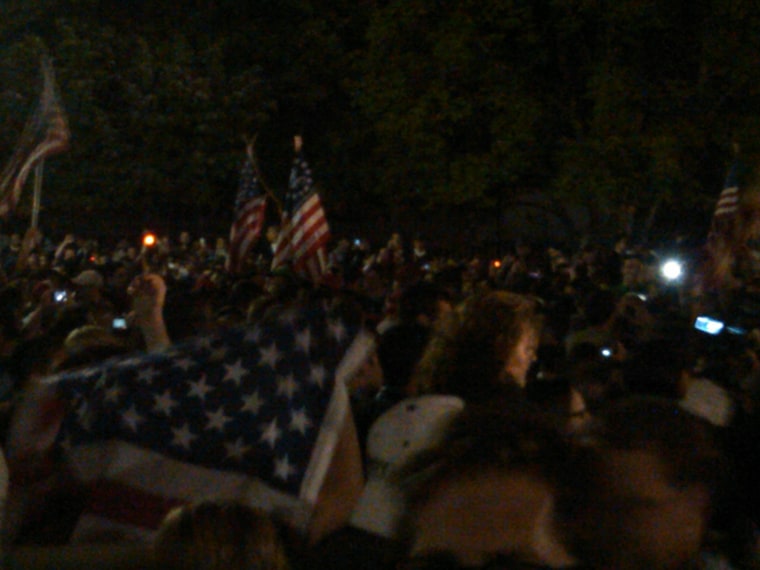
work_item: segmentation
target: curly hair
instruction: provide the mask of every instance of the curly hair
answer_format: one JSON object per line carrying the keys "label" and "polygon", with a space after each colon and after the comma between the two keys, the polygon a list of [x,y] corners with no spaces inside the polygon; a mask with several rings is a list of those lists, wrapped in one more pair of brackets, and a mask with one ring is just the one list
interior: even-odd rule
{"label": "curly hair", "polygon": [[412,379],[412,392],[417,393],[439,393],[456,395],[468,402],[478,402],[487,400],[499,393],[510,383],[505,371],[505,365],[525,333],[529,331],[539,331],[542,321],[536,302],[530,297],[504,291],[491,291],[470,297],[441,321],[434,333]]}

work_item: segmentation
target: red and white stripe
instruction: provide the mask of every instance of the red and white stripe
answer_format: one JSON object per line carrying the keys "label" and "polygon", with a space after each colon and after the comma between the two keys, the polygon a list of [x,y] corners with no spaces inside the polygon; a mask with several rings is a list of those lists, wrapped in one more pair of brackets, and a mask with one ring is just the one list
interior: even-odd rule
{"label": "red and white stripe", "polygon": [[[233,500],[271,512],[278,512],[297,530],[306,531],[339,442],[341,431],[350,412],[346,382],[356,359],[365,357],[371,338],[361,334],[353,343],[336,373],[335,386],[330,401],[319,426],[319,433],[310,454],[310,460],[297,497],[277,490],[253,474],[226,469],[221,466],[203,466],[179,460],[158,451],[117,438],[86,444],[73,445],[62,442],[60,446],[68,472],[88,488],[88,501],[77,522],[70,542],[83,543],[109,539],[150,541],[168,512],[175,507],[203,500]],[[60,427],[67,409],[57,397],[53,385],[39,386],[22,404],[11,431],[8,452],[17,465],[25,464],[24,458],[41,458],[50,454]],[[42,460],[45,465],[52,467],[56,463]]]}
{"label": "red and white stripe", "polygon": [[245,259],[249,252],[260,236],[265,217],[266,205],[266,196],[259,196],[248,201],[241,209],[231,229],[229,250],[228,269],[233,272],[239,272],[242,268]]}
{"label": "red and white stripe", "polygon": [[326,247],[330,237],[329,226],[318,194],[314,192],[294,214],[292,220],[284,224],[275,251],[273,263],[273,268],[279,267],[290,261],[294,270],[300,274],[307,275],[316,282],[324,274],[326,267]]}
{"label": "red and white stripe", "polygon": [[733,215],[737,212],[739,203],[739,190],[738,186],[732,186],[730,187],[726,187],[720,194],[714,213],[714,218],[720,218]]}

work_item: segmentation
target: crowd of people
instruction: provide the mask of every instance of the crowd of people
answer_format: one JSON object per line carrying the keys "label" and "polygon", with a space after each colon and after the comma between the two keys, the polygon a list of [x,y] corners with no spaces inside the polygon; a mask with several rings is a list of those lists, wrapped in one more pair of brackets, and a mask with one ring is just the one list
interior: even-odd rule
{"label": "crowd of people", "polygon": [[[0,236],[0,416],[5,457],[3,552],[20,567],[42,567],[36,550],[69,544],[84,490],[40,488],[40,466],[52,461],[13,453],[22,400],[46,378],[142,353],[160,353],[188,340],[236,328],[253,329],[294,308],[347,306],[373,340],[371,348],[344,379],[350,403],[349,428],[358,461],[346,460],[354,447],[343,447],[332,511],[299,529],[273,509],[207,497],[172,508],[143,549],[116,561],[95,550],[90,567],[152,567],[192,569],[380,568],[569,568],[624,569],[755,568],[760,564],[760,497],[756,456],[760,422],[760,311],[755,313],[751,293],[732,292],[730,304],[701,280],[699,257],[691,254],[687,273],[670,282],[660,276],[661,257],[651,250],[634,247],[623,237],[613,244],[585,245],[575,251],[520,242],[499,259],[472,256],[460,260],[396,233],[380,248],[360,239],[335,239],[322,283],[312,284],[285,267],[272,271],[270,241],[264,238],[240,274],[226,272],[226,244],[221,238],[212,245],[185,232],[174,241],[160,236],[155,245],[123,241],[110,247],[72,234],[55,243],[33,228],[26,233]],[[51,567],[65,567],[66,551]]]}

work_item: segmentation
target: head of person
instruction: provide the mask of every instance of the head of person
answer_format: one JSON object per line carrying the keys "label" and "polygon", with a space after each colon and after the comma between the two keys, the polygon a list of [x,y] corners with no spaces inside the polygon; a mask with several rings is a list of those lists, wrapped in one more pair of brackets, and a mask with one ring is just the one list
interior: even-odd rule
{"label": "head of person", "polygon": [[271,271],[267,278],[265,285],[266,292],[283,301],[287,302],[295,299],[304,284],[301,281],[294,271],[289,267],[281,267]]}
{"label": "head of person", "polygon": [[453,300],[451,295],[446,289],[428,281],[416,281],[400,291],[398,301],[398,311],[400,321],[409,323],[415,322],[425,326],[431,326],[453,309]]}
{"label": "head of person", "polygon": [[286,551],[283,530],[267,513],[236,502],[219,502],[206,501],[195,504],[179,507],[169,513],[160,526],[152,546],[156,567],[166,570],[287,570],[290,566]]}
{"label": "head of person", "polygon": [[568,378],[564,376],[554,378],[544,379],[531,382],[526,387],[526,398],[546,413],[548,417],[555,421],[561,432],[569,435],[582,434],[591,420],[591,416],[582,393],[574,387]]}
{"label": "head of person", "polygon": [[466,409],[454,419],[439,445],[412,458],[400,471],[399,481],[406,494],[406,519],[402,526],[402,538],[410,568],[442,567],[435,562],[447,558],[449,568],[511,568],[510,562],[560,567],[573,563],[574,559],[566,547],[563,532],[555,511],[556,500],[564,491],[563,475],[571,455],[567,442],[541,415],[531,412],[525,407],[474,406]]}
{"label": "head of person", "polygon": [[536,358],[542,320],[536,301],[530,297],[503,291],[491,291],[474,295],[442,319],[433,334],[413,379],[413,391],[419,393],[442,393],[456,395],[469,402],[488,401],[505,388],[524,387],[529,370]]}
{"label": "head of person", "polygon": [[592,327],[604,325],[613,316],[616,306],[616,298],[615,294],[612,290],[597,288],[583,300],[582,311],[587,325]]}
{"label": "head of person", "polygon": [[382,370],[384,385],[400,392],[406,392],[415,368],[423,354],[428,342],[430,334],[429,328],[417,323],[401,323],[393,326],[379,336],[378,347],[378,353],[379,363]]}
{"label": "head of person", "polygon": [[67,245],[63,250],[62,258],[64,262],[74,262],[77,260],[78,250],[76,243],[72,243]]}
{"label": "head of person", "polygon": [[77,300],[85,302],[91,302],[96,301],[101,297],[105,283],[102,275],[98,270],[92,269],[86,269],[81,272],[71,280],[72,285],[76,288],[77,296]]}
{"label": "head of person", "polygon": [[698,361],[693,346],[684,338],[675,337],[673,338],[656,338],[648,339],[634,346],[623,363],[622,376],[626,389],[634,394],[660,397],[674,399],[678,399],[683,396],[686,381]]}
{"label": "head of person", "polygon": [[673,401],[648,397],[637,397],[618,400],[601,414],[580,456],[580,463],[573,471],[580,476],[579,492],[569,507],[567,519],[571,523],[574,547],[586,564],[599,568],[665,570],[683,568],[698,557],[710,521],[711,498],[723,469],[722,458],[709,425],[680,408]]}
{"label": "head of person", "polygon": [[121,262],[111,264],[107,276],[106,283],[111,291],[126,292],[128,286],[134,277],[134,271],[132,271],[128,265],[122,262]]}

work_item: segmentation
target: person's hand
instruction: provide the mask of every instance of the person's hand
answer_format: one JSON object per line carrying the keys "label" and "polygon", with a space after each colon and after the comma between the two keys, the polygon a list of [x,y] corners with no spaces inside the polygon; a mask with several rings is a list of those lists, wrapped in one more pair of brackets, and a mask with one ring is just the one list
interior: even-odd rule
{"label": "person's hand", "polygon": [[164,280],[160,275],[153,273],[137,276],[130,284],[127,291],[132,299],[132,308],[134,315],[134,319],[138,321],[138,324],[146,319],[151,319],[161,314],[165,302],[166,292],[166,284]]}
{"label": "person's hand", "polygon": [[140,328],[147,347],[149,351],[161,350],[169,346],[171,342],[167,332],[162,312],[166,295],[166,283],[160,275],[153,273],[147,273],[137,277],[132,281],[127,290],[132,299],[132,311],[129,316],[130,320]]}
{"label": "person's hand", "polygon": [[303,140],[301,135],[295,135],[294,138],[294,149],[297,154],[301,151],[303,144]]}

